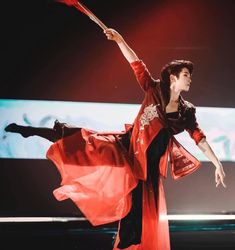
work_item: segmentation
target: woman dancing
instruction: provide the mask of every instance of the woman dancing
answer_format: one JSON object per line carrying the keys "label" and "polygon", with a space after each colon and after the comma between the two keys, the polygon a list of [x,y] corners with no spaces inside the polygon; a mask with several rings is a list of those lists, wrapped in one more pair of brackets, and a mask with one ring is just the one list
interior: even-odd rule
{"label": "woman dancing", "polygon": [[140,110],[133,124],[126,125],[125,131],[114,133],[100,133],[83,128],[71,127],[66,124],[55,121],[54,128],[40,128],[21,126],[14,123],[7,126],[5,131],[19,133],[25,137],[36,135],[47,139],[53,142],[47,153],[47,158],[53,161],[57,167],[62,179],[61,186],[54,191],[55,197],[59,200],[70,198],[84,214],[93,225],[97,225],[119,221],[119,226],[114,249],[170,250],[170,246],[168,222],[166,218],[166,206],[162,181],[166,176],[168,162],[170,158],[171,171],[174,179],[178,179],[191,173],[198,169],[200,165],[199,161],[180,145],[180,144],[173,136],[186,130],[199,148],[213,164],[215,168],[215,178],[216,186],[221,185],[226,186],[224,181],[225,175],[222,165],[208,143],[205,135],[198,125],[195,114],[196,110],[195,106],[182,98],[181,92],[189,91],[193,69],[193,63],[185,60],[173,60],[162,68],[159,79],[154,79],[149,72],[145,64],[128,45],[123,38],[116,30],[108,28],[104,32],[108,39],[116,42],[124,56],[132,68],[139,84],[145,94]]}

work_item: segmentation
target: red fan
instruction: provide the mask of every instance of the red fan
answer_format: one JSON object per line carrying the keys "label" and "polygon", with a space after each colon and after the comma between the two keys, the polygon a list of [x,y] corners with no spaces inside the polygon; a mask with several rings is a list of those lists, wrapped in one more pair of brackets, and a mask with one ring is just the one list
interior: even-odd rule
{"label": "red fan", "polygon": [[86,7],[78,1],[76,0],[55,0],[58,2],[63,3],[69,6],[73,6],[77,9],[82,12],[86,15],[93,21],[97,24],[104,30],[108,29],[107,28],[107,26],[98,18]]}

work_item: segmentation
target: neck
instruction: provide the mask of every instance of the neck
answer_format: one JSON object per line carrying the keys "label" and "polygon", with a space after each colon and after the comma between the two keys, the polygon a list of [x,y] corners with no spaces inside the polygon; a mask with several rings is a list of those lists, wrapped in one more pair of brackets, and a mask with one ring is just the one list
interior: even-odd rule
{"label": "neck", "polygon": [[181,91],[177,90],[172,86],[170,89],[170,102],[179,102],[179,98]]}

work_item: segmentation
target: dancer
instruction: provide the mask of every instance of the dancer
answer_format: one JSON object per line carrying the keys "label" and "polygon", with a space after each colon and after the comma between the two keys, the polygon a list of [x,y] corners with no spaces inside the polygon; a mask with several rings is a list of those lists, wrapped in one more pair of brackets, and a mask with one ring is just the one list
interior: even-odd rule
{"label": "dancer", "polygon": [[213,164],[215,168],[215,178],[216,186],[221,185],[226,188],[224,180],[225,174],[221,163],[209,145],[203,132],[197,123],[195,106],[182,98],[181,92],[189,91],[193,69],[193,63],[185,60],[174,60],[162,67],[160,79],[154,79],[149,72],[145,64],[128,45],[123,38],[116,30],[108,28],[104,30],[107,39],[116,42],[125,58],[130,64],[145,95],[138,114],[133,124],[126,125],[124,131],[113,133],[109,132],[103,133],[82,128],[70,127],[66,124],[56,121],[53,128],[38,128],[21,126],[16,124],[11,124],[6,127],[6,131],[19,133],[25,137],[36,135],[43,137],[53,142],[47,153],[47,158],[53,161],[57,167],[62,179],[61,186],[54,191],[55,197],[59,200],[70,198],[84,214],[93,225],[99,225],[119,220],[119,226],[114,249],[170,250],[170,246],[168,222],[166,218],[166,206],[162,181],[166,176],[168,162],[170,158],[171,169],[174,179],[178,179],[195,171],[200,167],[200,162],[193,156],[175,139],[174,135],[186,130],[199,148]]}

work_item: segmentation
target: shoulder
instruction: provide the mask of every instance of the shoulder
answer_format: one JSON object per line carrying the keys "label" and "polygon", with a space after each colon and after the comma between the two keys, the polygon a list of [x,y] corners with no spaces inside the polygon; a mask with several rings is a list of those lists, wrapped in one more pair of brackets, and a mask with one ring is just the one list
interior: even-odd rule
{"label": "shoulder", "polygon": [[184,104],[187,109],[197,110],[196,109],[196,108],[191,102],[184,100]]}
{"label": "shoulder", "polygon": [[196,108],[195,105],[190,102],[186,100],[183,100],[182,98],[183,105],[180,107],[182,107],[183,115],[188,118],[193,117],[195,117],[196,112]]}

